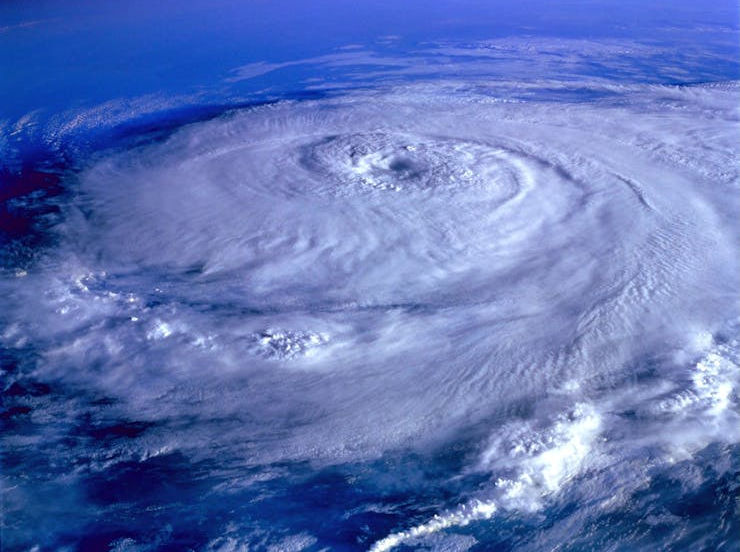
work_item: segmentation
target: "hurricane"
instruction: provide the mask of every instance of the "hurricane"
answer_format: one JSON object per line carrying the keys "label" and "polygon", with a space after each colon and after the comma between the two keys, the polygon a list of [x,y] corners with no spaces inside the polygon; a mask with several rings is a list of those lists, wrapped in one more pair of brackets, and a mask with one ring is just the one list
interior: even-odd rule
{"label": "hurricane", "polygon": [[[306,95],[226,102],[167,123],[125,127],[137,117],[160,117],[160,104],[140,104],[5,122],[3,143],[38,140],[67,164],[50,187],[12,194],[3,216],[25,216],[31,223],[2,242],[0,337],[3,359],[3,546],[8,550],[282,550],[738,550],[740,315],[737,291],[740,195],[740,84],[731,78],[675,83],[579,74],[528,78],[510,68],[493,80],[479,76],[482,62],[564,55],[562,42],[510,42],[440,46],[431,62],[446,68],[454,56],[473,56],[452,73],[386,78]],[[352,64],[409,69],[402,58],[360,57],[353,49],[300,63],[337,69]],[[226,82],[240,82],[281,68],[254,64],[235,69]],[[618,68],[613,56],[636,46],[621,44],[589,54]],[[30,179],[22,148],[16,149],[9,173]]]}

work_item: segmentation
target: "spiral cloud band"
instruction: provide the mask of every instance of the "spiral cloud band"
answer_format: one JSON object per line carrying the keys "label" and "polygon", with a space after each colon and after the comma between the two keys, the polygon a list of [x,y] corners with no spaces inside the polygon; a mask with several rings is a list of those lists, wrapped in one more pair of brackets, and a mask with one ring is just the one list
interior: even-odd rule
{"label": "spiral cloud band", "polygon": [[[9,436],[21,457],[42,449],[45,460],[67,474],[66,507],[93,515],[106,493],[104,480],[165,465],[177,491],[158,488],[156,504],[216,497],[229,506],[212,513],[207,550],[241,550],[258,543],[287,551],[331,544],[331,533],[358,524],[358,546],[378,552],[400,546],[463,551],[494,529],[502,535],[555,508],[558,521],[518,542],[518,549],[542,550],[584,531],[612,543],[618,516],[635,526],[633,550],[649,546],[641,539],[657,526],[671,543],[693,538],[678,514],[649,509],[651,481],[675,482],[682,498],[725,483],[738,450],[738,310],[736,290],[738,227],[738,87],[734,84],[684,87],[551,82],[472,87],[451,81],[391,87],[325,98],[260,105],[182,127],[164,140],[101,156],[76,177],[51,249],[34,267],[3,283],[15,321],[2,330],[3,345],[16,352],[33,342],[38,351],[33,377],[56,391],[31,399],[43,444]],[[322,521],[291,522],[285,513],[321,489],[310,474],[341,474],[343,492],[327,498]],[[66,437],[85,417],[108,421],[120,434],[90,454],[84,436]],[[58,490],[51,480],[13,490],[6,507],[18,518],[28,502],[43,503]],[[129,517],[143,505],[134,494],[113,499]],[[577,87],[586,99],[549,101],[548,94]],[[37,538],[57,532],[53,517],[41,516]],[[706,518],[701,529],[721,540],[725,534]],[[119,550],[149,549],[120,537]],[[153,525],[163,526],[169,514],[152,510]],[[288,482],[289,494],[274,490],[277,480]]]}

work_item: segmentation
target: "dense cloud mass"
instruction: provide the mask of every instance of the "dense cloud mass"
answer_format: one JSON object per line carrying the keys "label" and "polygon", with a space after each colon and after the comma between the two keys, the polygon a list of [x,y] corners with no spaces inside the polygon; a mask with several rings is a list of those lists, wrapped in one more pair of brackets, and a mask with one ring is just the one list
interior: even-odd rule
{"label": "dense cloud mass", "polygon": [[[594,549],[675,547],[730,547],[740,432],[738,401],[738,133],[738,85],[655,86],[549,82],[470,86],[448,81],[397,86],[305,101],[285,101],[246,108],[182,127],[165,139],[100,156],[70,181],[50,247],[28,267],[7,274],[0,285],[8,303],[0,339],[19,366],[12,377],[24,419],[13,418],[4,437],[12,485],[6,493],[5,514],[17,545],[63,546],[65,535],[106,518],[106,540],[114,550],[150,550],[166,543],[210,550],[323,548],[387,550],[400,546],[440,550],[492,549],[540,550],[587,536]],[[135,523],[143,526],[134,539],[125,530]],[[293,515],[311,504],[310,518]],[[182,507],[196,502],[203,514]]]}

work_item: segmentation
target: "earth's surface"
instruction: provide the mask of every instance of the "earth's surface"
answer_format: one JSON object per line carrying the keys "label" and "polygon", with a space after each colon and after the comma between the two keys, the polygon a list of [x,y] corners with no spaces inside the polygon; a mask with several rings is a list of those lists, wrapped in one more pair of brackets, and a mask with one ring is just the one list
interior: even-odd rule
{"label": "earth's surface", "polygon": [[0,3],[0,340],[2,367],[2,550],[210,551],[427,550],[451,551],[740,550],[739,272],[740,28],[736,2],[525,2],[512,2],[49,2]]}

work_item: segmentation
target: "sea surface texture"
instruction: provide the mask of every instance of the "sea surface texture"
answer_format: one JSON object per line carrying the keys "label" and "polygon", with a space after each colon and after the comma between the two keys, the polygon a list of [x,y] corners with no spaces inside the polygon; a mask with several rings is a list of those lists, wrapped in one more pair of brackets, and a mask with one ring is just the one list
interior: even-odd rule
{"label": "sea surface texture", "polygon": [[76,1],[0,4],[0,296],[2,551],[281,551],[740,551],[740,15],[736,3],[638,2],[464,2],[407,3],[274,2],[98,3]]}

